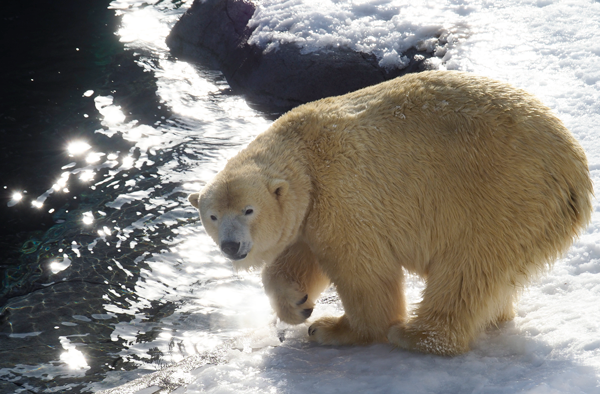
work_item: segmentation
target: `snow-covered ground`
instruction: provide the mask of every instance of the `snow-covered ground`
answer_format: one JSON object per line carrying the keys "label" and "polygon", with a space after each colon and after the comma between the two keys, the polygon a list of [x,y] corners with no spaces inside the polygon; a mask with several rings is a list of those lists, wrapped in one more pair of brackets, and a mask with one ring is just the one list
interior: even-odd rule
{"label": "snow-covered ground", "polygon": [[[163,349],[166,362],[176,363],[192,356],[191,366],[177,365],[166,372],[175,383],[170,390],[175,393],[501,393],[600,393],[600,222],[598,201],[594,201],[593,223],[564,258],[522,294],[514,321],[481,334],[469,353],[450,359],[395,350],[384,344],[362,347],[319,347],[307,342],[307,325],[292,327],[275,321],[256,273],[233,274],[229,263],[221,257],[198,223],[180,227],[164,253],[146,258],[152,271],[145,272],[137,290],[141,297],[175,301],[186,299],[172,318],[162,320],[162,332],[154,342],[134,348],[142,354],[152,347]],[[277,42],[294,41],[310,52],[320,45],[343,45],[375,53],[384,63],[401,64],[404,46],[443,32],[450,42],[440,67],[467,71],[509,82],[533,93],[554,110],[585,148],[595,186],[600,182],[600,2],[587,0],[446,0],[416,2],[401,0],[344,1],[318,0],[263,0],[251,22],[257,28],[252,39],[268,50],[276,50]],[[206,126],[201,138],[227,140],[229,148],[212,154],[182,175],[161,171],[165,179],[196,184],[182,186],[191,191],[215,174],[230,155],[269,125],[253,111],[227,110],[227,102],[219,104],[231,130],[211,130],[214,112],[188,98],[206,95],[218,88],[183,64],[167,62],[162,41],[176,17],[123,0],[113,2],[114,8],[125,14],[121,37],[133,47],[140,47],[162,59],[157,75],[160,95],[176,114],[202,119]],[[334,291],[330,290],[310,319],[344,313]],[[146,394],[157,392],[156,382],[141,382],[113,391]],[[115,326],[114,338],[132,339],[131,324],[143,325],[143,316],[130,323]],[[113,374],[95,388],[107,389],[140,374]],[[411,277],[406,286],[410,302],[417,302],[424,283]],[[177,84],[175,75],[186,75],[186,83]],[[122,133],[139,130],[119,125]],[[110,102],[101,108],[109,114]],[[181,200],[182,209],[192,209]],[[149,141],[139,138],[139,145]],[[174,288],[164,283],[178,283]]]}
{"label": "snow-covered ground", "polygon": [[255,29],[248,42],[261,46],[267,51],[277,49],[280,43],[292,42],[300,46],[305,53],[312,52],[322,47],[345,46],[361,52],[376,54],[382,67],[395,67],[402,68],[408,65],[409,59],[402,54],[410,47],[416,47],[421,50],[438,51],[437,55],[441,57],[460,40],[469,34],[469,26],[463,23],[463,15],[468,14],[470,9],[459,2],[446,0],[432,1],[424,1],[418,6],[407,0],[343,1],[329,0],[317,1],[295,0],[265,0],[257,3],[257,10],[248,24]]}

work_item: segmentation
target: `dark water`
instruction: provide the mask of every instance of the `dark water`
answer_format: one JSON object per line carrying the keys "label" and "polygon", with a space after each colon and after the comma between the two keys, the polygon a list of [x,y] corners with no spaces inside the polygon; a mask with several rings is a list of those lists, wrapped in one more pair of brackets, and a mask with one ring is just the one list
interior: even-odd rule
{"label": "dark water", "polygon": [[[48,332],[48,324],[58,316],[82,311],[78,307],[79,300],[72,305],[63,298],[86,293],[86,309],[101,311],[102,291],[94,283],[99,280],[97,273],[73,272],[62,286],[44,286],[51,274],[43,262],[58,255],[68,239],[84,244],[91,235],[82,234],[75,228],[70,228],[67,211],[75,212],[84,205],[95,204],[100,196],[92,195],[86,185],[72,183],[70,193],[55,194],[45,202],[43,209],[33,209],[29,197],[38,197],[53,185],[51,178],[61,173],[61,167],[68,162],[64,149],[69,140],[85,135],[94,145],[116,144],[126,151],[129,147],[125,141],[111,140],[94,135],[93,130],[101,128],[98,113],[91,98],[81,97],[85,91],[91,89],[101,92],[115,91],[115,100],[131,109],[131,116],[147,122],[162,114],[157,110],[148,114],[156,88],[151,76],[134,63],[134,55],[126,50],[114,34],[119,23],[114,11],[108,9],[109,2],[38,1],[34,2],[13,2],[3,5],[2,30],[4,60],[2,64],[2,88],[0,107],[0,129],[2,141],[2,183],[0,265],[2,284],[0,293],[1,329],[2,333],[25,332],[44,332],[23,343],[14,343],[14,338],[0,337],[0,368],[10,368],[20,364],[48,362],[59,359],[58,333]],[[26,378],[15,380],[0,390],[7,393],[20,387],[36,392],[42,388],[62,385],[60,381],[38,383]],[[11,208],[6,205],[15,191],[22,191],[25,199]],[[101,338],[111,328],[96,323],[91,329]],[[110,349],[100,345],[94,352],[106,354]],[[24,295],[10,309],[2,307]],[[108,368],[106,364],[96,366],[92,373]],[[106,363],[116,364],[109,356]],[[85,375],[77,381],[90,380]],[[54,207],[54,214],[48,213]]]}
{"label": "dark water", "polygon": [[[204,311],[216,309],[198,296],[222,286],[241,286],[239,277],[210,282],[217,271],[224,279],[232,276],[214,251],[193,240],[199,226],[195,211],[186,203],[186,195],[214,173],[225,157],[267,126],[267,121],[231,93],[219,72],[192,67],[172,59],[164,46],[164,34],[189,4],[161,0],[151,3],[96,1],[63,1],[11,2],[3,5],[0,100],[1,175],[0,224],[0,393],[89,392],[95,387],[109,387],[203,349],[203,343],[188,338],[204,335],[225,317]],[[148,41],[124,40],[124,25],[134,32],[150,22],[162,33]],[[85,142],[88,150],[82,154],[71,149],[76,141]],[[193,316],[203,310],[205,320]],[[143,21],[137,30],[135,20]]]}
{"label": "dark water", "polygon": [[[2,62],[2,88],[0,98],[0,129],[2,141],[2,197],[6,203],[13,191],[25,190],[30,197],[43,193],[50,185],[48,169],[60,170],[66,143],[75,137],[88,134],[101,126],[92,99],[81,96],[88,89],[104,92],[115,91],[115,101],[125,104],[135,118],[151,123],[162,114],[149,101],[155,98],[155,86],[152,76],[144,72],[134,62],[134,53],[125,50],[115,33],[120,22],[114,11],[108,9],[109,1],[76,2],[68,1],[13,2],[3,5],[2,44],[5,61]],[[53,222],[46,210],[35,211],[27,204],[20,204],[7,211],[2,203],[1,217],[3,241],[22,232],[47,229]],[[53,206],[62,206],[65,201],[57,201]],[[86,119],[82,114],[90,114]],[[15,243],[10,241],[7,246]]]}

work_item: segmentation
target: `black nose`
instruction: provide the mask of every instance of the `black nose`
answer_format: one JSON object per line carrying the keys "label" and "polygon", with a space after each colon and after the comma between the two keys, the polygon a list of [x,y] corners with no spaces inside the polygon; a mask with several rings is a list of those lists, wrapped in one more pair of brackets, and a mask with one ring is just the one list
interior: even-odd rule
{"label": "black nose", "polygon": [[240,243],[239,242],[229,241],[225,241],[221,243],[221,251],[229,257],[233,258],[237,257],[238,252],[240,247]]}

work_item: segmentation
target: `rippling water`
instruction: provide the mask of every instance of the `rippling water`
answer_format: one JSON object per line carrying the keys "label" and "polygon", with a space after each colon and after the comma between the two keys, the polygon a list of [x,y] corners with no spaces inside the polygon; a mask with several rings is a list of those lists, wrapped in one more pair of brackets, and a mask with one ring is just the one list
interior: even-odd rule
{"label": "rippling water", "polygon": [[[12,243],[4,242],[3,276],[0,297],[0,392],[85,392],[122,383],[150,370],[156,370],[185,357],[213,349],[259,321],[264,322],[271,314],[256,274],[232,275],[231,265],[223,259],[203,231],[194,209],[187,203],[187,195],[199,188],[223,166],[226,160],[271,123],[267,116],[250,108],[241,97],[231,94],[222,74],[173,59],[163,41],[173,25],[191,2],[177,0],[149,3],[121,0],[101,5],[76,8],[98,23],[97,33],[80,40],[81,48],[62,48],[74,52],[58,65],[48,59],[48,66],[64,73],[76,72],[82,61],[77,55],[81,50],[96,60],[94,77],[78,80],[76,88],[47,83],[45,96],[54,101],[49,123],[65,118],[63,123],[45,125],[55,131],[44,134],[43,128],[33,121],[29,137],[23,137],[21,166],[31,162],[36,177],[18,173],[17,159],[4,169],[13,176],[4,180],[5,223],[14,223],[15,230],[4,228]],[[115,26],[118,42],[113,40],[111,22]],[[35,137],[39,152],[31,152]],[[64,91],[76,92],[65,98]],[[103,44],[112,49],[103,52]]]}

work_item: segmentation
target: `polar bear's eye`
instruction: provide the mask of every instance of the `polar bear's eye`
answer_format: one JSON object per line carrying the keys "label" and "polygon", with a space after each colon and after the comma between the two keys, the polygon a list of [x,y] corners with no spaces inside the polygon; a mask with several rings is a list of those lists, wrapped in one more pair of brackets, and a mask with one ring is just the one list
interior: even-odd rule
{"label": "polar bear's eye", "polygon": [[217,219],[217,217],[213,215],[211,215],[210,218],[211,220],[216,221]]}
{"label": "polar bear's eye", "polygon": [[252,208],[249,208],[245,210],[245,215],[250,215],[254,212]]}

